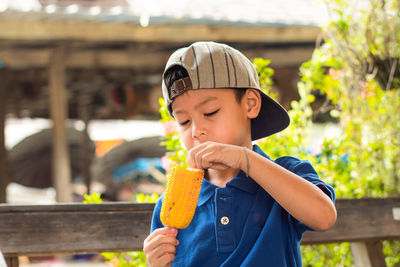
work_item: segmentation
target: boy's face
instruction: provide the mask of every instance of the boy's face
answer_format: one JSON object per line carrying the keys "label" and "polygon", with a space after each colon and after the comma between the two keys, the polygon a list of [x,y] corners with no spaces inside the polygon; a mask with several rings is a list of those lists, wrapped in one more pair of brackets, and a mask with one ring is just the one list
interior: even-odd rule
{"label": "boy's face", "polygon": [[246,145],[251,139],[250,127],[251,123],[247,113],[247,106],[244,95],[239,103],[237,102],[233,89],[199,89],[195,90],[189,90],[176,98],[172,104],[172,110],[175,118],[179,125],[179,130],[183,144],[188,150],[197,145],[204,142],[209,141],[242,146]]}

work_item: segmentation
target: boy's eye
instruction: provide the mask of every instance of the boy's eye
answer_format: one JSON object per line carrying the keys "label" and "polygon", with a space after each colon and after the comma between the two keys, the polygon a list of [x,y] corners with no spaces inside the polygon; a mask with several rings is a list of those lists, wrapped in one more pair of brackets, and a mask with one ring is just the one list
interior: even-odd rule
{"label": "boy's eye", "polygon": [[205,113],[204,116],[209,117],[216,114],[220,109],[217,109],[216,111],[209,113]]}
{"label": "boy's eye", "polygon": [[189,120],[187,120],[183,122],[181,123],[182,122],[178,122],[179,125],[183,126],[189,123]]}

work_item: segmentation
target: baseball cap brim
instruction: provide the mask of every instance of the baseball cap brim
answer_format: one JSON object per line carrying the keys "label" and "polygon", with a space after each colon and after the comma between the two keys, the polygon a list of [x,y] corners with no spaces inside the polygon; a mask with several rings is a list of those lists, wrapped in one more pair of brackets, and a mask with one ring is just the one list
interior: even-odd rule
{"label": "baseball cap brim", "polygon": [[286,110],[277,102],[259,90],[261,96],[262,104],[259,115],[251,121],[251,132],[252,140],[255,140],[272,135],[285,129],[290,123],[290,118]]}

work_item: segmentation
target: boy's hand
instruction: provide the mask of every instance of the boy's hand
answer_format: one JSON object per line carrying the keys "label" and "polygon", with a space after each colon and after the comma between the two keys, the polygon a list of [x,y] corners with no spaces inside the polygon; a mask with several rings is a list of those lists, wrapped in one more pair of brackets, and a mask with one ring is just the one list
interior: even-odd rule
{"label": "boy's hand", "polygon": [[153,267],[157,267],[170,266],[175,257],[176,247],[180,242],[176,239],[177,232],[178,232],[176,228],[166,227],[157,229],[150,234],[144,241],[144,245],[143,250],[145,254],[149,266]]}
{"label": "boy's hand", "polygon": [[205,169],[209,169],[224,170],[230,168],[238,168],[242,169],[242,163],[243,165],[245,155],[242,147],[238,146],[231,145],[213,142],[205,142],[194,147],[188,151],[187,162],[190,167],[194,168]]}

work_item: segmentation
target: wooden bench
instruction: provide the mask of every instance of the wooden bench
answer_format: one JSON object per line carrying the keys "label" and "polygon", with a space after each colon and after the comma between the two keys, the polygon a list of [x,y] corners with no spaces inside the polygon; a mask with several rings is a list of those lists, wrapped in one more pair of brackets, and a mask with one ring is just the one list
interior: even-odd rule
{"label": "wooden bench", "polygon": [[[9,267],[18,266],[18,255],[43,255],[89,253],[96,253],[108,251],[135,251],[142,250],[143,239],[148,235],[154,204],[112,203],[102,204],[67,204],[45,205],[0,205],[0,249],[5,257]],[[400,239],[400,198],[387,198],[385,199],[338,199],[336,205],[338,212],[338,218],[336,224],[329,230],[325,232],[306,232],[303,239],[302,244],[319,244],[339,242],[351,242],[353,258],[355,266],[386,266],[382,251],[382,240]]]}

